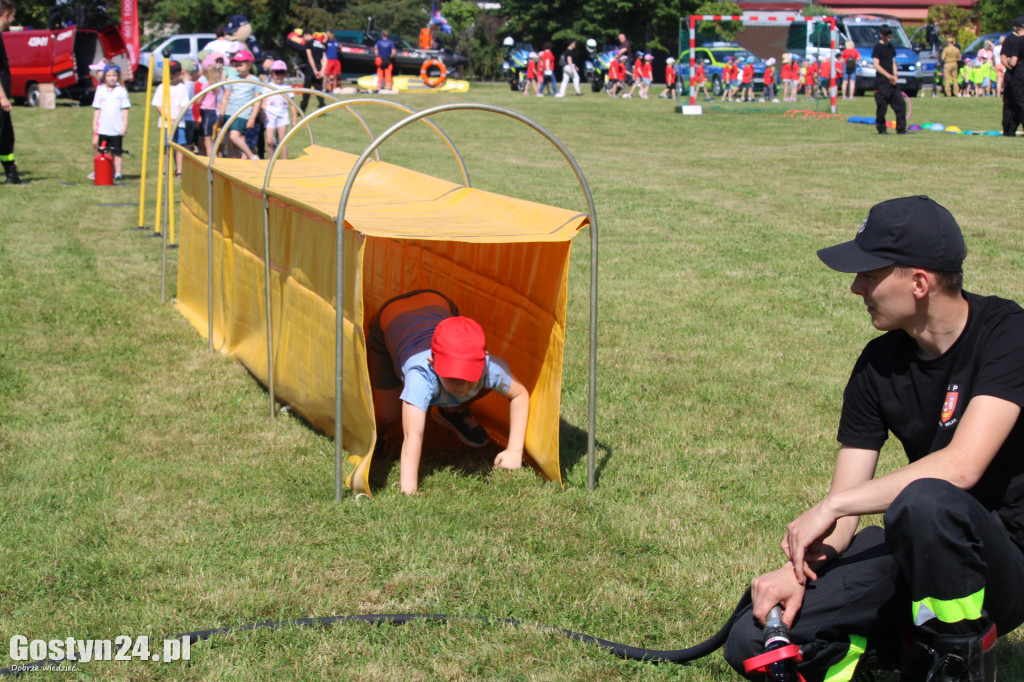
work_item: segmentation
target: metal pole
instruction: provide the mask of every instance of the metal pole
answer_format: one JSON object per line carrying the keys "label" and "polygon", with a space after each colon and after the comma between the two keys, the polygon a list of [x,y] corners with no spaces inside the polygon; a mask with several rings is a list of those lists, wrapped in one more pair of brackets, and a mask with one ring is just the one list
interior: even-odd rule
{"label": "metal pole", "polygon": [[[213,335],[214,331],[213,310],[213,256],[212,252],[213,246],[213,173],[212,168],[208,163],[207,168],[208,189],[207,198],[207,225],[208,231],[207,248],[207,270],[208,278],[207,282],[208,324],[208,346],[209,352],[213,353],[214,349]],[[212,149],[211,156],[215,156],[216,150]]]}
{"label": "metal pole", "polygon": [[691,15],[688,20],[689,30],[689,64],[690,106],[696,105],[696,90],[694,81],[695,75],[695,32],[696,18]]}
{"label": "metal pole", "polygon": [[[208,231],[207,272],[208,276],[207,285],[208,293],[207,297],[208,309],[208,347],[210,352],[214,352],[213,336],[214,332],[213,311],[213,188],[213,164],[222,139],[219,135],[210,152],[207,164],[208,191],[207,196],[207,225]],[[195,101],[200,100],[208,93],[235,82],[245,82],[241,79],[215,83],[202,90],[193,97],[187,106],[191,106]],[[318,91],[297,88],[287,90],[290,92],[304,92],[314,93]],[[309,127],[310,145],[315,143],[313,129]]]}
{"label": "metal pole", "polygon": [[[340,502],[342,490],[343,376],[344,351],[340,344],[344,334],[344,223],[343,216],[340,211],[336,227],[337,235],[336,258],[336,353],[335,438],[335,499]],[[265,244],[269,245],[268,232],[268,208],[269,184],[273,169],[278,160],[281,151],[301,127],[337,108],[345,109],[358,119],[373,140],[373,135],[365,120],[350,108],[358,104],[372,104],[401,110],[407,113],[415,113],[412,108],[387,100],[367,98],[337,102],[318,109],[310,115],[304,117],[282,138],[268,165],[262,190],[265,200],[264,210]],[[447,134],[429,119],[426,124],[435,131],[452,153],[459,167],[465,187],[471,186],[468,170],[459,152]],[[268,331],[268,377],[272,370],[272,355]],[[376,146],[371,151],[379,162],[380,156]],[[357,172],[354,166],[349,176],[352,180]],[[270,304],[268,293],[267,308],[269,317]],[[265,253],[265,259],[269,264],[269,253]],[[348,201],[343,191],[343,203]],[[269,275],[267,275],[268,291],[269,287]],[[271,389],[271,401],[274,396]]]}
{"label": "metal pole", "polygon": [[[356,104],[369,103],[399,109],[407,113],[415,111],[408,107],[385,100],[366,99],[339,101],[325,107],[320,107],[314,112],[302,118],[280,141],[267,167],[262,192],[264,201],[263,222],[265,273],[265,290],[266,322],[268,369],[268,388],[271,417],[276,416],[276,408],[274,384],[272,326],[272,307],[270,291],[271,272],[269,243],[269,183],[273,169],[288,141],[304,125],[336,108],[344,108],[357,119],[372,139],[374,135],[363,118],[350,107]],[[429,121],[428,123],[445,142],[454,155],[467,185],[469,181],[468,172],[460,155],[446,133]],[[249,105],[266,98],[285,91],[274,91],[255,98]],[[336,480],[336,499],[340,499],[340,489]],[[340,463],[337,463],[336,471],[340,471]],[[338,307],[338,311],[343,315],[342,307]],[[343,248],[339,240],[338,250]],[[336,430],[340,421],[336,419]],[[336,394],[337,403],[340,394]],[[335,457],[341,457],[337,452]]]}
{"label": "metal pole", "polygon": [[838,58],[836,46],[837,40],[837,33],[835,17],[831,17],[828,19],[830,26],[830,38],[831,48],[830,61],[831,65],[830,72],[830,88],[831,114],[837,113],[837,105],[836,70],[836,61]]}
{"label": "metal pole", "polygon": [[[216,158],[216,154],[232,124],[242,113],[264,99],[284,92],[267,83],[258,83],[269,91],[254,98],[229,117],[222,127],[215,141],[208,160],[208,296],[208,333],[212,352],[213,323],[212,296],[212,167]],[[266,334],[268,361],[268,388],[269,408],[271,419],[276,415],[276,404],[274,386],[271,307],[270,302],[270,279],[269,242],[267,238],[266,207],[264,213],[264,235],[266,326]],[[212,85],[194,96],[187,106],[191,106],[194,101],[202,97],[208,91],[236,83],[253,82],[246,79],[233,79]],[[310,129],[310,139],[313,143],[312,129]],[[290,89],[287,91],[304,91],[301,89]],[[179,116],[183,116],[186,107]]]}

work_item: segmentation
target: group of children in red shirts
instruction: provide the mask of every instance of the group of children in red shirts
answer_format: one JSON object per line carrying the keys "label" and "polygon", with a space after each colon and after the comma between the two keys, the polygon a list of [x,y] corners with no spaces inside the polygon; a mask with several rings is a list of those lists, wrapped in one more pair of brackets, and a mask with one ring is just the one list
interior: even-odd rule
{"label": "group of children in red shirts", "polygon": [[[796,101],[800,93],[812,98],[825,95],[829,88],[831,61],[827,58],[819,62],[812,56],[807,58],[802,67],[798,56],[784,53],[781,68],[776,72],[774,57],[767,60],[763,76],[764,88],[758,101],[777,102],[776,80],[781,81],[783,88],[783,101]],[[625,53],[610,62],[607,76],[608,82],[606,90],[611,97],[631,98],[638,87],[639,97],[647,99],[653,79],[653,55],[638,51],[633,59],[631,72],[627,66],[630,58]],[[730,57],[722,69],[723,101],[755,101],[754,88],[755,71],[753,58],[745,59]],[[541,83],[553,67],[553,57],[548,49],[541,55],[531,53],[527,65],[525,96],[533,84],[536,94],[541,95]],[[674,58],[668,57],[665,66],[665,89],[658,97],[674,99],[677,77]],[[697,62],[694,67],[693,85],[698,96],[702,94],[706,102],[713,99],[707,88],[708,81],[703,63]],[[842,83],[843,60],[838,58],[835,62],[835,82]],[[632,77],[632,85],[628,93],[624,93],[628,77]]]}
{"label": "group of children in red shirts", "polygon": [[527,62],[526,77],[523,94],[528,95],[532,85],[537,96],[544,96],[544,92],[549,86],[551,95],[556,95],[556,79],[554,75],[555,59],[552,49],[552,44],[548,41],[541,53],[530,52]]}
{"label": "group of children in red shirts", "polygon": [[624,54],[609,63],[608,78],[608,92],[611,97],[616,97],[620,91],[625,91],[627,76],[631,75],[633,80],[629,93],[622,94],[622,98],[631,98],[635,90],[639,87],[639,98],[648,98],[649,90],[653,80],[653,54],[646,54],[641,51],[637,51],[634,57],[631,73],[627,71],[628,55]]}
{"label": "group of children in red shirts", "polygon": [[[805,94],[809,100],[825,95],[829,92],[832,64],[830,59],[824,59],[819,62],[812,56],[808,56],[802,67],[798,57],[794,55],[784,54],[780,73],[784,88],[784,101],[795,102],[800,94]],[[843,76],[843,60],[838,58],[835,62],[835,84],[841,84]]]}
{"label": "group of children in red shirts", "polygon": [[[738,101],[755,101],[753,86],[755,73],[753,59],[742,60],[730,56],[722,69],[723,101]],[[763,77],[764,88],[759,101],[779,101],[775,97],[775,59],[771,58],[767,61]],[[693,84],[697,95],[703,94],[705,102],[713,99],[707,88],[708,82],[703,64],[698,61],[694,67]]]}
{"label": "group of children in red shirts", "polygon": [[[789,102],[796,101],[800,94],[805,94],[809,99],[823,96],[828,92],[832,66],[830,60],[816,61],[814,57],[808,57],[803,67],[796,55],[784,54],[782,67],[776,73],[774,57],[767,60],[763,76],[764,88],[758,101],[778,102],[775,82],[780,80],[783,87],[783,101]],[[754,101],[753,83],[754,79],[753,59],[742,60],[730,58],[722,69],[723,101],[750,101]],[[703,64],[697,62],[695,66],[693,82],[697,95],[703,95],[706,102],[713,99],[707,88],[708,82]],[[835,60],[835,80],[837,84],[842,82],[843,61]],[[672,68],[670,64],[666,69],[666,81]],[[676,79],[673,69],[672,82]]]}
{"label": "group of children in red shirts", "polygon": [[[631,71],[627,66],[629,59],[628,55],[624,54],[610,61],[607,77],[608,81],[606,88],[609,95],[613,97],[631,98],[638,88],[638,96],[645,99],[649,97],[649,90],[653,82],[653,65],[654,55],[638,51],[633,58]],[[554,59],[549,48],[541,53],[531,52],[527,61],[526,80],[523,94],[528,95],[532,87],[538,95],[543,95],[542,82],[546,80],[554,65]],[[670,57],[667,61],[665,74],[666,78],[666,89],[659,97],[674,97],[675,72],[672,67],[674,60]],[[628,93],[624,92],[627,84],[627,77],[632,77],[632,85]]]}

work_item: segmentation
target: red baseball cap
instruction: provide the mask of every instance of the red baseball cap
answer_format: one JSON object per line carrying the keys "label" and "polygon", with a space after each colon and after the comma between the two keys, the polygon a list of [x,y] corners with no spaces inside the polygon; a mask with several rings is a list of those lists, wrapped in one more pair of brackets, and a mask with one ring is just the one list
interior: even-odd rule
{"label": "red baseball cap", "polygon": [[486,360],[486,341],[483,329],[476,321],[466,317],[457,316],[444,319],[435,328],[431,344],[434,370],[441,377],[477,382],[483,374]]}

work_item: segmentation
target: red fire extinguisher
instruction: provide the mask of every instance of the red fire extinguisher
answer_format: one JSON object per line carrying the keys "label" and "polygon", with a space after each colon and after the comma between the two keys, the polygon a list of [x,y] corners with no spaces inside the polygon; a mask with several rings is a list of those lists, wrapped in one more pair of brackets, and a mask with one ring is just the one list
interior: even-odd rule
{"label": "red fire extinguisher", "polygon": [[103,141],[100,145],[94,158],[94,185],[98,186],[105,185],[113,185],[113,158],[106,148],[106,141]]}

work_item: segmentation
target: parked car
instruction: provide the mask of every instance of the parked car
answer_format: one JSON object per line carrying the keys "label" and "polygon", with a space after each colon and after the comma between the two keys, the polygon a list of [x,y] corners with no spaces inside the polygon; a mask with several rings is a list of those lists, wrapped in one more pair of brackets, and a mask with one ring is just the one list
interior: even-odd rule
{"label": "parked car", "polygon": [[149,60],[153,57],[153,84],[162,83],[162,65],[164,56],[176,61],[187,58],[198,61],[198,54],[207,44],[215,39],[216,35],[212,33],[194,33],[190,34],[179,34],[155,39],[141,48],[138,65],[135,74],[133,89],[145,89],[147,81]]}
{"label": "parked car", "polygon": [[[764,80],[765,62],[749,51],[735,43],[715,42],[702,45],[695,48],[694,53],[695,64],[698,60],[704,64],[705,77],[710,91],[714,96],[721,96],[724,91],[722,76],[723,68],[730,57],[742,64],[753,58],[754,72],[754,90],[763,89]],[[687,49],[680,53],[675,66],[677,77],[676,90],[684,95],[689,90],[690,66],[690,51]]]}
{"label": "parked car", "polygon": [[37,106],[39,98],[39,84],[53,83],[59,96],[72,98],[84,103],[90,103],[98,82],[89,70],[89,66],[103,59],[113,62],[126,71],[128,64],[127,50],[116,26],[109,26],[101,30],[72,28],[11,31],[0,33],[10,62],[12,86],[11,97],[30,106]]}
{"label": "parked car", "polygon": [[991,33],[980,36],[969,44],[962,52],[963,58],[972,60],[976,59],[978,51],[984,47],[985,41],[991,41],[995,47],[999,42],[1002,37],[1010,35],[1010,33]]}
{"label": "parked car", "polygon": [[[920,27],[911,38],[912,44],[919,57],[922,82],[935,82],[941,85],[942,81],[943,67],[941,63],[941,52],[944,44],[935,49],[929,45],[921,44],[917,41],[923,36],[922,31],[927,27]],[[996,45],[1002,37],[1009,35],[1009,33],[989,33],[978,37],[962,50],[961,66],[965,59],[975,60],[979,51],[987,40]]]}

